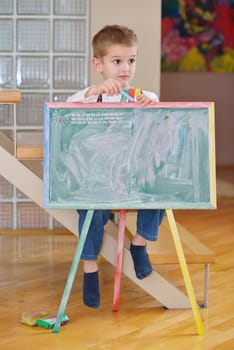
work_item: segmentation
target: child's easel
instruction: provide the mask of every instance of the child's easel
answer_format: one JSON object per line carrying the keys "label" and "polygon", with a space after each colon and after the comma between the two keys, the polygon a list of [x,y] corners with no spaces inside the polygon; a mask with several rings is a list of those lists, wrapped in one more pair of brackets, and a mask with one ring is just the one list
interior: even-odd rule
{"label": "child's easel", "polygon": [[[204,331],[201,318],[193,288],[184,253],[179,234],[174,217],[172,209],[166,209],[166,213],[177,253],[179,262],[183,276],[186,288],[190,302],[198,334],[203,336]],[[59,332],[63,317],[70,294],[71,290],[84,246],[91,221],[93,216],[94,210],[88,210],[81,234],[77,246],[64,291],[58,312],[55,325],[53,329],[53,333],[57,333]],[[116,264],[114,288],[113,305],[113,311],[118,311],[119,304],[120,290],[124,242],[124,236],[126,216],[126,210],[120,210],[120,216],[117,247]]]}
{"label": "child's easel", "polygon": [[[189,194],[191,198],[187,204],[188,192],[184,198],[184,189],[181,193],[181,197],[178,203],[174,202],[170,207],[171,197],[171,191],[167,192],[162,207],[157,200],[155,207],[168,208],[181,208],[180,200],[182,200],[182,208],[191,208],[195,205],[196,208],[216,208],[216,198],[215,191],[211,191],[215,186],[214,120],[214,102],[190,103],[171,103],[158,103],[156,108],[162,111],[157,115],[163,126],[166,119],[173,117],[164,110],[168,109],[182,108],[182,113],[178,116],[176,113],[174,120],[176,124],[169,124],[170,135],[174,135],[177,139],[179,135],[173,133],[173,125],[177,127],[176,131],[181,131],[181,141],[180,146],[183,144],[184,155],[186,145],[190,147],[188,143],[182,141],[190,140],[190,136],[185,137],[186,133],[194,132],[191,136],[194,140],[194,148],[196,145],[196,152],[192,152],[195,156],[190,160],[195,164],[199,163],[201,166],[200,173],[197,172],[197,167],[193,170],[192,174],[196,180],[196,186],[201,187],[201,192],[203,196],[197,201],[193,202],[194,186],[192,186]],[[65,105],[54,103],[48,103],[45,109],[45,153],[46,155],[44,164],[45,194],[45,206],[53,208],[64,208],[64,204],[67,209],[81,208],[76,202],[80,203],[80,199],[78,195],[73,193],[73,203],[71,204],[69,199],[62,195],[63,200],[51,200],[49,186],[52,177],[57,180],[53,182],[57,187],[61,185],[61,180],[56,172],[49,173],[49,158],[53,157],[56,164],[61,164],[66,168],[66,162],[65,158],[58,158],[57,154],[58,134],[62,145],[69,143],[67,136],[63,139],[63,134],[60,133],[61,129],[61,117],[57,118],[57,109],[68,109],[68,116],[70,108],[75,110],[79,107],[79,114],[74,113],[73,118],[75,124],[68,123],[68,128],[69,132],[65,135],[73,135],[75,138],[80,131],[80,107],[84,114],[89,113],[89,109],[92,109],[92,116],[95,115],[94,111],[97,106],[85,104],[85,106]],[[177,228],[172,209],[166,209],[167,216],[182,273],[197,329],[199,335],[204,334],[201,318],[192,285],[179,234]],[[94,211],[89,209],[87,214],[72,264],[58,313],[53,332],[58,333],[69,296],[78,266]],[[126,217],[126,208],[120,211],[120,217],[118,235],[113,303],[113,311],[117,311],[119,306],[120,287],[124,246],[124,236]],[[121,102],[134,102],[137,96],[142,93],[140,89],[130,89],[121,91]],[[176,161],[179,160],[179,169],[182,171],[183,166],[190,166],[187,163],[187,157],[180,157],[182,147],[177,147],[176,157],[170,165],[172,173],[176,170]],[[132,209],[137,208],[143,197],[136,197],[135,203],[128,207],[128,202],[125,207]],[[174,143],[172,136],[167,153],[174,156]],[[207,150],[206,157],[199,157],[198,148]],[[203,182],[203,176],[207,171],[206,162],[210,165],[207,181]],[[134,132],[131,139],[131,144],[132,150],[138,134]],[[148,164],[152,167],[151,152],[146,152]],[[54,132],[50,133],[50,123],[55,121],[58,128],[51,128]],[[204,114],[196,113],[191,113],[197,109],[203,108]],[[131,120],[131,133],[133,130],[134,120],[133,116],[128,120]],[[156,146],[161,147],[161,138],[158,136]],[[148,111],[143,108],[140,114],[144,114],[148,115]],[[51,142],[53,146],[51,155],[48,151]],[[168,137],[168,124],[165,130],[165,137]],[[107,112],[108,118],[112,116],[113,111]],[[98,156],[98,150],[95,145],[94,153]],[[115,209],[125,205],[122,201]],[[186,129],[185,118],[187,121],[190,128]],[[113,108],[123,108],[118,105],[112,105]],[[90,208],[83,203],[83,209]],[[155,141],[155,136],[153,133],[151,139]],[[182,188],[187,182],[187,176],[186,181],[182,183]],[[104,208],[110,207],[103,203]],[[90,132],[89,137],[92,135],[92,127]],[[104,107],[108,109],[108,102]],[[186,111],[186,119],[184,112],[184,108]],[[77,129],[73,128],[77,123]],[[102,209],[99,205],[96,209]],[[204,194],[203,188],[207,189]],[[62,185],[66,186],[64,180]],[[93,202],[91,208],[95,207]],[[201,126],[203,131],[200,134]],[[97,199],[100,201],[100,194]],[[199,139],[199,148],[197,143]],[[150,121],[148,125],[150,128]],[[191,181],[193,184],[193,177]]]}

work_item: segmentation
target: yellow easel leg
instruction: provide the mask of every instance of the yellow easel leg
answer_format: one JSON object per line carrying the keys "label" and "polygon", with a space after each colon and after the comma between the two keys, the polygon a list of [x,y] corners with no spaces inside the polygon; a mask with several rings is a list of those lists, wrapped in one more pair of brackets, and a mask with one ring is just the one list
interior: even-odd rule
{"label": "yellow easel leg", "polygon": [[173,238],[179,261],[185,284],[190,302],[193,314],[197,329],[199,335],[204,335],[204,331],[200,314],[196,299],[191,281],[190,275],[188,269],[184,254],[183,248],[181,242],[178,230],[176,224],[172,209],[166,209],[166,212],[169,224]]}

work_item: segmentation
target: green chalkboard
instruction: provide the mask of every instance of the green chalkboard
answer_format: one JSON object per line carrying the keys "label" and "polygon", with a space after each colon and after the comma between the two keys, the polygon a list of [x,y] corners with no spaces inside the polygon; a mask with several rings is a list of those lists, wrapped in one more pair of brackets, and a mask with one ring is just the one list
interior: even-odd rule
{"label": "green chalkboard", "polygon": [[89,209],[120,208],[216,208],[215,183],[214,126],[214,114],[213,103],[159,103],[146,108],[141,108],[135,104],[113,104],[49,103],[45,105],[44,122],[44,206],[51,208],[70,208]]}

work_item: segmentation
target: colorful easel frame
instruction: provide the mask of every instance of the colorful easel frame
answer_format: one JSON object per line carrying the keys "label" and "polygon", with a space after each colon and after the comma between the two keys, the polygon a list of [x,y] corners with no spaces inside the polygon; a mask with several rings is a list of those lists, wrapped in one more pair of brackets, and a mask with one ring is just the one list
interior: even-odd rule
{"label": "colorful easel frame", "polygon": [[[50,184],[51,159],[50,156],[54,145],[61,139],[57,138],[51,145],[51,139],[50,116],[54,117],[54,108],[57,112],[54,119],[58,125],[59,130],[63,127],[62,122],[66,120],[63,113],[67,109],[71,110],[79,108],[85,109],[91,108],[92,112],[95,108],[100,109],[99,103],[95,105],[50,103],[45,105],[45,141],[44,146],[45,152],[44,175],[44,203],[46,207],[55,208],[84,208],[88,209],[86,218],[71,267],[67,282],[64,291],[53,332],[58,333],[61,325],[62,319],[69,297],[87,235],[94,211],[94,209],[107,208],[117,208],[121,209],[118,238],[116,264],[115,281],[113,301],[113,311],[117,311],[119,306],[120,287],[122,266],[124,231],[126,215],[126,209],[121,208],[141,208],[141,202],[132,204],[128,206],[126,199],[121,201],[114,202],[96,203],[95,198],[91,198],[90,202],[85,204],[79,201],[70,205],[64,200],[58,203],[50,202],[51,197]],[[214,103],[160,103],[153,107],[161,109],[168,108],[174,110],[181,108],[184,109],[191,109],[195,108],[206,110],[207,126],[206,134],[208,147],[206,148],[207,154],[205,159],[208,161],[209,187],[209,197],[207,203],[200,204],[188,202],[187,204],[189,208],[208,208],[206,209],[216,208],[215,173],[215,154],[214,131]],[[185,284],[188,294],[192,310],[198,333],[200,335],[204,334],[204,331],[199,311],[188,270],[183,250],[173,214],[172,208],[186,208],[186,200],[184,204],[180,205],[173,203],[161,207],[166,207],[168,219],[176,249]],[[129,106],[123,106],[122,102],[121,104],[111,105],[111,109],[116,108],[116,110],[125,108],[125,113]],[[156,202],[150,205],[144,202],[142,208],[152,207],[151,208],[157,207]],[[139,110],[139,105],[133,104],[130,109]],[[110,104],[101,104],[102,108],[110,108]],[[185,135],[182,135],[183,142]],[[167,120],[167,115],[163,117]],[[55,162],[52,165],[59,164]],[[84,119],[85,112],[82,116]]]}

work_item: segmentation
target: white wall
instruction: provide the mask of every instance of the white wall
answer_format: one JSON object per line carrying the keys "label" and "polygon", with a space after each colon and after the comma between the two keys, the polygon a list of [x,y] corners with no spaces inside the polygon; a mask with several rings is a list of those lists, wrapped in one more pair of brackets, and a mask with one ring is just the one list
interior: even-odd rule
{"label": "white wall", "polygon": [[[112,24],[118,24],[127,26],[134,30],[139,40],[140,47],[137,65],[136,77],[133,83],[135,88],[140,88],[153,91],[159,95],[160,91],[160,52],[161,22],[161,0],[148,0],[144,2],[137,0],[120,1],[106,0],[90,0],[90,43],[94,34],[105,25]],[[100,81],[100,77],[91,69],[90,74],[91,79],[89,83]]]}

